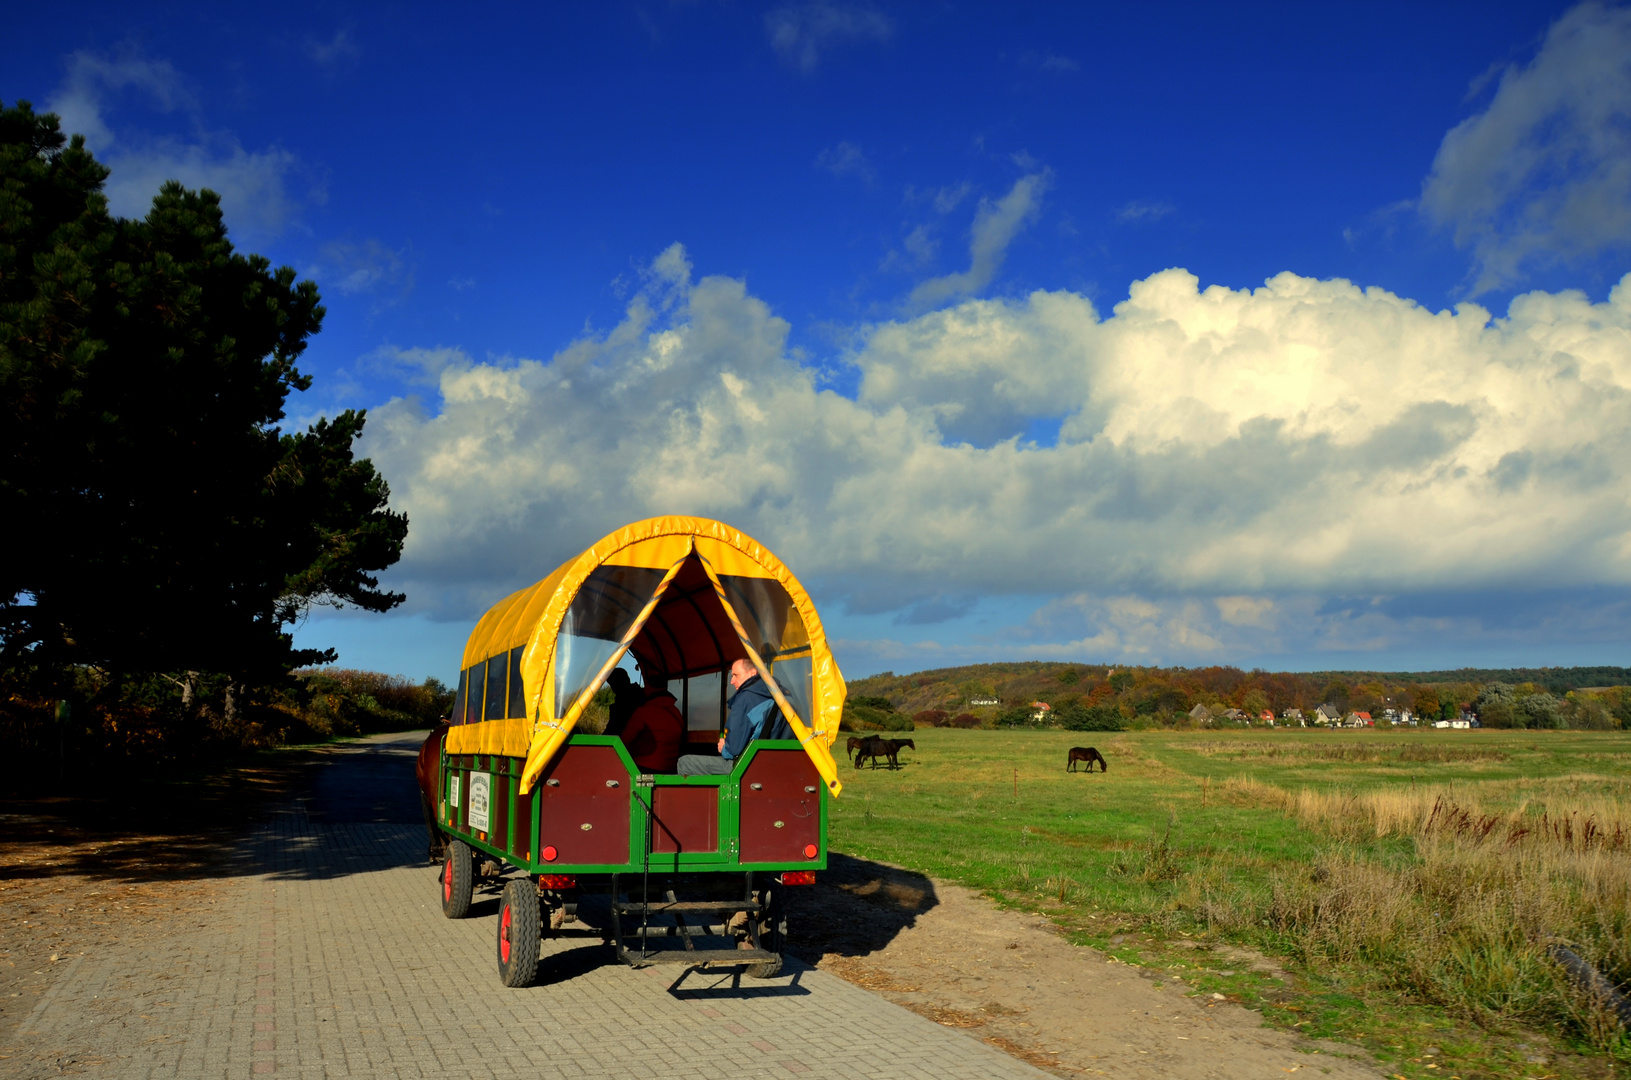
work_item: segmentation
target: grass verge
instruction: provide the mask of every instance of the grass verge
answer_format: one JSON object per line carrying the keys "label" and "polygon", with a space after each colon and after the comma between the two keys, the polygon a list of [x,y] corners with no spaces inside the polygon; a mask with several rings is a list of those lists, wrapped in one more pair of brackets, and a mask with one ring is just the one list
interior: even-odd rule
{"label": "grass verge", "polygon": [[[1075,941],[1180,977],[1197,993],[1220,994],[1261,1010],[1268,1022],[1319,1037],[1358,1041],[1400,1077],[1610,1076],[1631,1062],[1631,1045],[1604,1002],[1579,989],[1547,953],[1563,943],[1622,986],[1631,975],[1631,736],[1614,733],[1524,732],[1360,732],[1118,733],[931,730],[913,733],[919,750],[900,771],[851,771],[832,815],[832,846],[984,890],[1005,904],[1047,914]],[[1109,773],[1065,774],[1066,749],[1088,740],[1106,754]]]}

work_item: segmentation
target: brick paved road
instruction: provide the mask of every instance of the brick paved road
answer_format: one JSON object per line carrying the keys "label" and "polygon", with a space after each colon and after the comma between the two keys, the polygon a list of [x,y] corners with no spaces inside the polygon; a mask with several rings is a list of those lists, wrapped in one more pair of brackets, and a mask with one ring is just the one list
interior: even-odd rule
{"label": "brick paved road", "polygon": [[423,862],[424,837],[411,784],[416,739],[385,736],[334,757],[305,794],[245,841],[221,914],[170,938],[75,959],[21,1027],[21,1042],[34,1053],[19,1075],[209,1078],[273,1074],[309,1077],[693,1077],[704,1080],[740,1077],[1039,1078],[1046,1074],[836,978],[790,961],[783,977],[765,981],[660,968],[636,971],[615,963],[595,933],[546,941],[540,986],[515,991],[499,985],[493,955],[496,894],[479,897],[471,919],[446,921],[438,905],[437,869]]}

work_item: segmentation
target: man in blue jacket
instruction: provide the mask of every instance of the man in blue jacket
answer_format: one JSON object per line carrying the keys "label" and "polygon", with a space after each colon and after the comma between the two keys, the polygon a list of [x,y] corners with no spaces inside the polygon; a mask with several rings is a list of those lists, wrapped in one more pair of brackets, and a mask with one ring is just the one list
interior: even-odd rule
{"label": "man in blue jacket", "polygon": [[679,757],[675,772],[682,775],[730,774],[738,759],[754,739],[791,739],[795,737],[769,689],[748,660],[740,659],[733,663],[729,673],[729,681],[733,691],[724,732],[718,743],[719,757],[699,753]]}

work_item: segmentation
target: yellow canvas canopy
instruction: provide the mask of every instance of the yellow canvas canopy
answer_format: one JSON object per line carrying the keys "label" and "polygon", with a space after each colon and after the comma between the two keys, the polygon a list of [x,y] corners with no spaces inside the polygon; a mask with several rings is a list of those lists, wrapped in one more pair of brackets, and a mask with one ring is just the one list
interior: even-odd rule
{"label": "yellow canvas canopy", "polygon": [[538,583],[508,596],[483,615],[468,639],[463,658],[459,702],[446,746],[449,754],[486,753],[526,757],[520,790],[526,793],[569,736],[593,696],[626,653],[633,652],[645,670],[661,671],[672,680],[725,671],[734,660],[747,658],[762,678],[834,797],[842,790],[830,746],[837,736],[846,690],[811,599],[793,575],[770,551],[740,531],[708,519],[672,516],[637,522],[612,533]]}

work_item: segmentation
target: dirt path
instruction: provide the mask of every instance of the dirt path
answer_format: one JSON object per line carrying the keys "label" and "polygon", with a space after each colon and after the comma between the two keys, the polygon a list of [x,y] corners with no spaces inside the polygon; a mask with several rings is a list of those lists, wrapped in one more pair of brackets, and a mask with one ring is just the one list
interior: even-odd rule
{"label": "dirt path", "polygon": [[1310,1040],[1265,1027],[1259,1014],[1224,1000],[1186,996],[1192,989],[1180,981],[1165,980],[1064,941],[1044,918],[1001,910],[978,894],[901,870],[837,856],[822,885],[801,898],[793,913],[798,952],[822,968],[947,1026],[960,1029],[1033,1064],[1065,1075],[1095,1074],[1199,1080],[1273,1077],[1302,1072],[1340,1078],[1375,1080],[1381,1073],[1360,1048]]}

